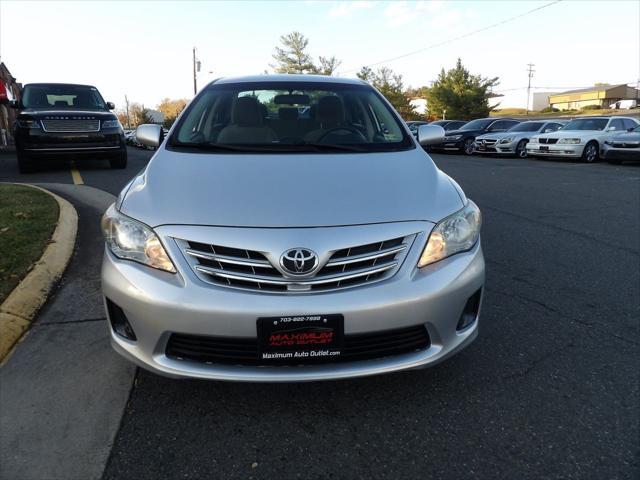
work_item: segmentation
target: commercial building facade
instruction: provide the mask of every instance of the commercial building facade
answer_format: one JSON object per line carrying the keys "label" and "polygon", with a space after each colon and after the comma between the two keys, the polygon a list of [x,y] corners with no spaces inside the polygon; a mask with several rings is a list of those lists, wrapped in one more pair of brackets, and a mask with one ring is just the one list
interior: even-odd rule
{"label": "commercial building facade", "polygon": [[549,95],[549,106],[559,110],[578,110],[590,106],[598,106],[602,108],[606,108],[620,100],[629,100],[638,98],[639,93],[637,89],[624,84],[610,85],[595,86],[590,88],[568,91]]}

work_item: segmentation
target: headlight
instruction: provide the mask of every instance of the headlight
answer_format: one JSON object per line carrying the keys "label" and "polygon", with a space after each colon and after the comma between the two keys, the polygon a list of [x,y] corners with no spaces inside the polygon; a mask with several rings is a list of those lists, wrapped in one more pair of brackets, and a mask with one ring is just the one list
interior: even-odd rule
{"label": "headlight", "polygon": [[106,243],[111,252],[118,258],[135,261],[152,267],[174,273],[176,269],[157,236],[150,227],[119,213],[112,204],[102,218],[101,224]]}
{"label": "headlight", "polygon": [[538,137],[532,137],[529,142],[530,143],[537,143],[539,142]]}
{"label": "headlight", "polygon": [[499,143],[503,144],[510,143],[514,140],[513,137],[509,137],[501,139]]}
{"label": "headlight", "polygon": [[581,142],[579,138],[561,138],[560,140],[559,138],[558,144],[580,144]]}
{"label": "headlight", "polygon": [[463,137],[461,136],[463,135],[454,135],[450,136],[445,136],[445,141],[449,141],[458,140]]}
{"label": "headlight", "polygon": [[36,129],[40,129],[40,121],[36,119],[22,119],[17,122],[20,127],[23,128]]}
{"label": "headlight", "polygon": [[115,119],[113,120],[108,120],[102,121],[102,127],[103,129],[110,128],[122,128],[120,123],[119,120]]}
{"label": "headlight", "polygon": [[614,144],[613,143],[611,140],[605,140],[604,143],[605,144],[610,146]]}
{"label": "headlight", "polygon": [[446,258],[454,254],[470,250],[476,243],[479,237],[481,224],[481,214],[479,208],[470,199],[466,206],[457,212],[439,222],[432,230],[426,245],[422,253],[417,266],[421,268]]}

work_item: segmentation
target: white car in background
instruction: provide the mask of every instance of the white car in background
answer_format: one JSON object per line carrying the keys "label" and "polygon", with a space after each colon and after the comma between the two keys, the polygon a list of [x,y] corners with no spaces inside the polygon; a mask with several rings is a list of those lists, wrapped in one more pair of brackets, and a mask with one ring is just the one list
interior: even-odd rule
{"label": "white car in background", "polygon": [[586,162],[591,163],[599,160],[599,152],[603,142],[618,133],[628,131],[638,126],[638,121],[630,117],[608,116],[601,116],[597,117],[588,117],[576,118],[556,132],[533,136],[526,147],[528,155],[535,156],[564,157],[577,159],[579,158]]}

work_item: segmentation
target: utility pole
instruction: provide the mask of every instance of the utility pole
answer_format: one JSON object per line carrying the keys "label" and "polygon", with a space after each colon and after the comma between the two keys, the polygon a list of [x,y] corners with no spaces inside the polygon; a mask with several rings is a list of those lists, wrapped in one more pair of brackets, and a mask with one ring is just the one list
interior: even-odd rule
{"label": "utility pole", "polygon": [[194,96],[197,92],[197,88],[196,69],[196,49],[197,48],[193,47],[193,80]]}
{"label": "utility pole", "polygon": [[130,119],[129,114],[129,104],[128,99],[126,94],[125,97],[126,112],[127,124],[127,128],[130,129],[131,129]]}
{"label": "utility pole", "polygon": [[529,111],[530,99],[531,79],[532,79],[535,72],[535,70],[533,70],[534,64],[530,63],[528,65],[527,63],[528,69],[528,79],[527,96],[526,115],[528,115]]}
{"label": "utility pole", "polygon": [[197,73],[200,72],[201,67],[201,63],[196,57],[196,47],[193,47],[193,79],[194,95],[198,94],[197,93]]}

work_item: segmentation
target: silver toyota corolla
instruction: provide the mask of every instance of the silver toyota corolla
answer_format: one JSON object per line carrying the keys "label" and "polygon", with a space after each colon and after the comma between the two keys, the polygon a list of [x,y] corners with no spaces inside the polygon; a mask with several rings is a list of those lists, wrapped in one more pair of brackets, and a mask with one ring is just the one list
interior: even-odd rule
{"label": "silver toyota corolla", "polygon": [[[206,86],[186,108],[145,169],[129,183],[102,219],[106,244],[102,272],[103,291],[113,345],[118,352],[146,369],[168,376],[241,381],[307,381],[357,377],[434,365],[470,344],[477,335],[485,268],[480,242],[481,213],[453,180],[437,168],[384,97],[365,82],[331,77],[286,75],[220,79]],[[152,147],[162,142],[160,126],[145,125],[138,128],[137,139]],[[419,128],[418,140],[424,145],[443,141],[442,127],[425,125]]]}

